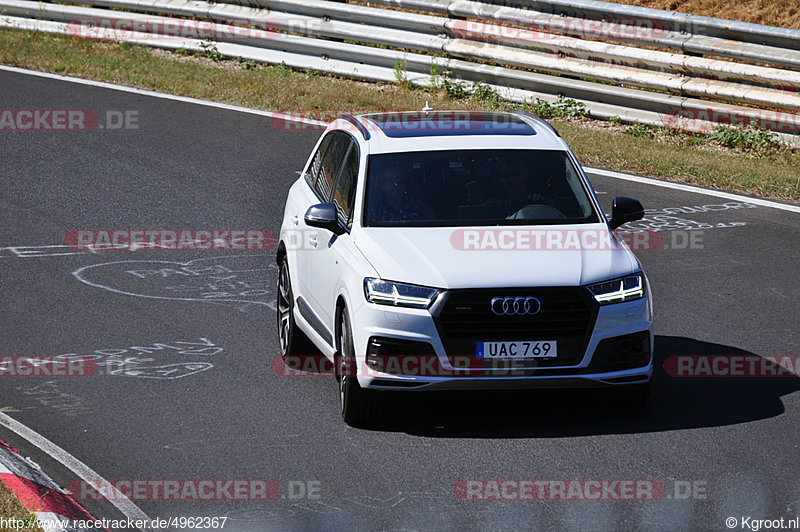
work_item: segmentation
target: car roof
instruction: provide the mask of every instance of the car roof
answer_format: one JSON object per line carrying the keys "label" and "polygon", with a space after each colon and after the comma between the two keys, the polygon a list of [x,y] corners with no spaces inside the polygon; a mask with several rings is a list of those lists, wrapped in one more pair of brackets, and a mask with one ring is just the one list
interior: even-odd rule
{"label": "car roof", "polygon": [[536,129],[516,115],[508,113],[465,111],[434,111],[430,112],[416,111],[414,112],[392,112],[364,115],[362,116],[377,126],[384,135],[393,138],[402,138],[418,136],[491,135],[536,135]]}
{"label": "car roof", "polygon": [[379,153],[457,149],[565,149],[566,145],[553,127],[541,118],[526,112],[493,112],[454,110],[423,110],[374,113],[356,116],[342,115],[332,124],[330,129],[347,129],[368,144],[370,153]]}

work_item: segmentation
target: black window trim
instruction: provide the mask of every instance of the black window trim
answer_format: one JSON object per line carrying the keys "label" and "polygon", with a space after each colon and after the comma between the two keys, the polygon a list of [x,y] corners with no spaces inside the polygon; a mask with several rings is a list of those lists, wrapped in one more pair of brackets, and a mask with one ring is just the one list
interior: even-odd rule
{"label": "black window trim", "polygon": [[[310,160],[304,173],[304,177],[306,182],[314,193],[321,201],[325,201],[320,194],[316,187],[316,183],[312,182],[310,173],[317,155],[321,153],[323,158],[333,138],[334,131],[325,134],[318,143],[317,148]],[[324,151],[321,152],[323,143],[330,138],[328,144],[324,147]],[[319,176],[314,176],[315,180]]]}
{"label": "black window trim", "polygon": [[[338,132],[353,140],[355,139],[350,134],[342,130],[334,130],[329,132],[328,132],[320,143],[320,147],[327,137],[331,137],[331,140],[325,148],[325,150],[322,154],[323,159]],[[312,183],[308,171],[305,171],[305,177],[306,181],[317,197],[322,202],[327,202],[332,201],[332,198],[324,198],[320,193],[317,187],[316,182]],[[338,180],[338,176],[344,163],[345,159],[343,158],[339,166],[336,171],[336,177],[331,187],[331,195],[335,189],[335,185]],[[319,151],[318,149],[311,161],[310,165],[313,164],[313,161]]]}
{"label": "black window trim", "polygon": [[[350,146],[345,152],[345,156],[342,160],[340,166],[337,171],[336,176],[331,188],[331,198],[324,198],[320,193],[315,184],[311,182],[309,172],[311,166],[315,157],[319,152],[319,148],[310,161],[309,167],[304,174],[306,182],[320,202],[333,202],[336,188],[349,152]],[[330,146],[330,142],[333,142],[333,137],[338,133],[340,133],[349,139],[356,147],[358,151],[359,161],[359,172],[360,170],[360,160],[361,152],[359,143],[353,135],[346,131],[340,130],[332,130],[325,134],[324,138],[320,141],[319,146],[321,146],[325,139],[330,136],[331,140],[322,155],[323,157]],[[339,224],[346,233],[350,234],[354,217],[355,207],[355,202],[352,211],[349,217],[346,225],[339,220]],[[353,194],[357,197],[358,179],[358,173],[356,176],[356,189]]]}
{"label": "black window trim", "polygon": [[343,131],[341,132],[349,137],[352,143],[345,154],[342,163],[332,187],[332,196],[330,201],[335,202],[335,192],[340,179],[342,177],[343,171],[345,165],[351,149],[354,145],[357,152],[359,164],[355,179],[355,188],[353,191],[353,207],[346,223],[342,224],[341,220],[338,221],[345,231],[349,234],[353,223],[356,204],[355,203],[355,197],[357,196],[358,182],[358,174],[360,173],[361,165],[360,166],[361,154],[360,145],[353,135],[347,132]]}
{"label": "black window trim", "polygon": [[338,118],[343,119],[356,126],[356,127],[361,133],[365,140],[370,140],[371,136],[369,131],[357,118],[350,114],[340,114]]}

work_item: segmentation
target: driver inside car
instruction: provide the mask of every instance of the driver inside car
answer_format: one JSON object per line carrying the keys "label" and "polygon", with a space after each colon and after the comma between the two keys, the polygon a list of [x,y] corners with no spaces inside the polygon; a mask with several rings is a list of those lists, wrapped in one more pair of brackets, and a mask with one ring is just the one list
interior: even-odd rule
{"label": "driver inside car", "polygon": [[379,174],[377,186],[370,199],[369,210],[370,220],[384,222],[417,221],[423,219],[431,219],[431,209],[411,192],[409,182],[412,176],[404,172],[398,166],[391,166]]}

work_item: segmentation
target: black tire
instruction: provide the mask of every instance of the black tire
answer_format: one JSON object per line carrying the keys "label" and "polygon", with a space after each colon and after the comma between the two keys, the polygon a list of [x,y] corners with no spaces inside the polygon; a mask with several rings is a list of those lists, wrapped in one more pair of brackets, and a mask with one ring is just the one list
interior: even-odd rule
{"label": "black tire", "polygon": [[294,318],[294,301],[287,259],[284,255],[279,265],[279,272],[277,284],[277,323],[280,348],[280,352],[286,364],[295,369],[299,368],[303,358],[314,355],[319,352],[302,330],[298,328]]}
{"label": "black tire", "polygon": [[365,390],[359,384],[356,376],[358,372],[356,361],[350,320],[347,311],[343,309],[341,315],[339,338],[340,350],[337,354],[335,367],[339,388],[339,400],[342,418],[346,424],[355,427],[364,427],[370,425],[376,421],[380,413],[379,401],[375,391]]}

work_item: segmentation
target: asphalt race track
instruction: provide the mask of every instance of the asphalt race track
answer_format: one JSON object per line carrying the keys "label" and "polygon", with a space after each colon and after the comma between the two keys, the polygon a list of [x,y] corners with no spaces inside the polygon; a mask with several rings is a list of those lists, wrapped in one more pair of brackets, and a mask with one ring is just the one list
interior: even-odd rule
{"label": "asphalt race track", "polygon": [[[661,229],[662,245],[637,252],[650,280],[656,310],[656,386],[648,408],[637,413],[613,408],[588,392],[418,394],[393,400],[386,424],[369,431],[350,428],[340,421],[334,377],[283,376],[271,369],[278,352],[274,308],[276,272],[273,251],[76,251],[64,246],[65,235],[73,229],[279,229],[286,193],[320,132],[311,128],[288,130],[264,116],[0,71],[0,107],[7,109],[91,109],[100,121],[91,131],[0,131],[0,356],[91,354],[99,373],[88,377],[0,377],[0,410],[58,445],[107,480],[267,479],[279,488],[270,500],[132,500],[148,517],[226,516],[225,530],[446,530],[457,529],[726,530],[725,518],[786,519],[800,515],[800,381],[795,377],[672,377],[663,367],[671,355],[799,355],[797,325],[800,278],[797,265],[800,213],[608,177],[590,176],[607,212],[615,195],[638,197],[649,211],[640,228]],[[659,488],[657,495],[611,500],[463,500],[465,482],[472,479],[646,481]],[[14,432],[0,426],[0,437],[42,466],[61,486],[76,486],[77,475]],[[94,516],[116,518],[123,514],[106,500],[83,500]],[[118,127],[120,115],[138,127]]]}

